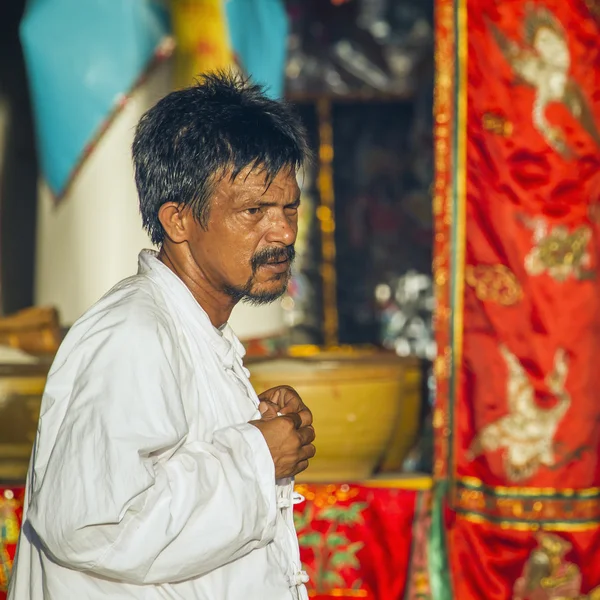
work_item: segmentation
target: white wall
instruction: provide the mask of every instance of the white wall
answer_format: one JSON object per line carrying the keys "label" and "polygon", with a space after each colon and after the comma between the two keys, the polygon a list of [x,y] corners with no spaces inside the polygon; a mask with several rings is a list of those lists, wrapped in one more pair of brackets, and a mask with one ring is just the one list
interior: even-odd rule
{"label": "white wall", "polygon": [[42,182],[39,193],[36,274],[36,304],[41,305],[53,305],[59,309],[62,322],[69,326],[90,306],[118,281],[135,273],[140,248],[150,247],[149,238],[142,229],[137,203],[130,149],[136,124],[143,113],[159,98],[167,93],[171,86],[170,65],[167,61],[158,67],[144,85],[139,88],[113,122],[85,163],[66,195],[57,206],[47,186]]}

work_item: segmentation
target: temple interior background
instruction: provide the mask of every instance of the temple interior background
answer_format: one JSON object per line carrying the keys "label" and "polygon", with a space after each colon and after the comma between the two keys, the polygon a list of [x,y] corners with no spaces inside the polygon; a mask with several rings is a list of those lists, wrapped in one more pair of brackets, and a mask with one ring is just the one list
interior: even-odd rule
{"label": "temple interior background", "polygon": [[[527,458],[511,460],[510,442],[483,426],[509,412],[523,393],[538,402],[528,423],[541,423],[565,387],[551,373],[553,357],[525,357],[524,345],[543,348],[539,339],[572,310],[592,314],[582,327],[594,333],[590,348],[598,341],[596,282],[597,245],[599,187],[593,173],[600,164],[600,64],[599,9],[592,0],[509,3],[436,0],[65,0],[9,1],[0,6],[0,599],[6,591],[21,517],[25,477],[47,370],[62,338],[77,318],[117,281],[135,272],[138,251],[151,245],[139,221],[129,150],[136,122],[162,95],[192,83],[198,74],[223,67],[240,70],[292,104],[305,125],[316,159],[299,173],[302,196],[295,271],[287,295],[269,307],[236,306],[231,323],[247,349],[247,362],[256,390],[284,383],[294,385],[312,408],[318,433],[318,456],[296,483],[306,502],[297,507],[296,524],[312,598],[366,598],[374,600],[600,598],[599,526],[598,430],[589,431],[586,448],[559,460],[562,427],[519,438],[518,425],[507,424]],[[531,119],[534,100],[541,106],[546,81],[567,70],[571,79],[563,95],[548,96],[548,117],[562,131]],[[572,304],[532,317],[540,276],[556,286],[543,294]],[[581,374],[581,386],[570,383],[573,412],[592,400],[593,375]],[[531,72],[514,76],[519,62],[534,61]],[[564,140],[574,139],[575,155],[567,157]],[[571,472],[562,484],[557,465]]]}

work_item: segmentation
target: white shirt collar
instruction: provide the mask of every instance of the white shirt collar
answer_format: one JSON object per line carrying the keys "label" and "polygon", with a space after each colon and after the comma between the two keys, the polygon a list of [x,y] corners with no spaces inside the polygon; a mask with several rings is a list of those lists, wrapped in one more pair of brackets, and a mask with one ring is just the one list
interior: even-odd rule
{"label": "white shirt collar", "polygon": [[200,326],[223,363],[228,368],[233,368],[234,360],[240,362],[245,354],[245,349],[229,325],[228,323],[220,330],[214,327],[207,314],[181,279],[158,258],[158,252],[151,250],[144,250],[139,253],[138,266],[138,274],[146,276],[153,280],[161,289],[166,297],[173,300],[168,307],[182,316],[184,320],[191,320]]}

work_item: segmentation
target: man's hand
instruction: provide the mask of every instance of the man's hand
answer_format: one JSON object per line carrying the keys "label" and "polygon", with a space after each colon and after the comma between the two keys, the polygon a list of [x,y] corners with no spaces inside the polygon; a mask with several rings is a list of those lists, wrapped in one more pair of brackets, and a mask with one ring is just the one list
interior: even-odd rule
{"label": "man's hand", "polygon": [[294,476],[307,468],[309,459],[315,455],[315,448],[312,443],[316,437],[312,425],[312,414],[302,401],[300,397],[294,389],[288,386],[281,386],[266,391],[259,395],[261,420],[249,422],[260,430],[266,441],[274,461],[277,479]]}
{"label": "man's hand", "polygon": [[276,479],[292,477],[308,468],[308,462],[315,454],[315,448],[312,443],[315,437],[313,426],[298,427],[300,419],[296,413],[295,418],[291,416],[283,416],[272,419],[251,421],[250,423],[259,429],[265,439],[274,462]]}
{"label": "man's hand", "polygon": [[[260,394],[259,399],[262,403],[266,401],[271,408],[274,404],[278,406],[278,412],[284,415],[299,414],[302,420],[302,426],[307,426],[312,425],[312,413],[304,403],[298,393],[291,386],[279,386],[270,389]],[[267,414],[270,416],[270,410]]]}
{"label": "man's hand", "polygon": [[261,419],[265,420],[269,420],[275,418],[279,416],[279,406],[267,400],[261,400],[258,407],[259,411],[261,415]]}

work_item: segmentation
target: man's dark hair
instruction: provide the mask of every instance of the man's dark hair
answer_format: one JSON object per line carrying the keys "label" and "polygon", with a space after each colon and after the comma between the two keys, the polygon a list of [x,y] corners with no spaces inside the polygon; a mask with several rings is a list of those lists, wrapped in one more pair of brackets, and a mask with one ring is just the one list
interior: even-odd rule
{"label": "man's dark hair", "polygon": [[133,144],[133,155],[136,182],[143,223],[154,244],[160,245],[164,240],[164,231],[158,217],[160,206],[168,201],[190,206],[194,216],[203,228],[207,226],[210,208],[209,201],[216,183],[229,173],[233,179],[247,166],[264,171],[266,187],[280,171],[287,168],[297,171],[309,156],[305,132],[298,118],[285,103],[270,99],[265,95],[262,87],[230,73],[220,72],[203,76],[195,86],[171,93],[162,99],[142,117],[137,127]]}

